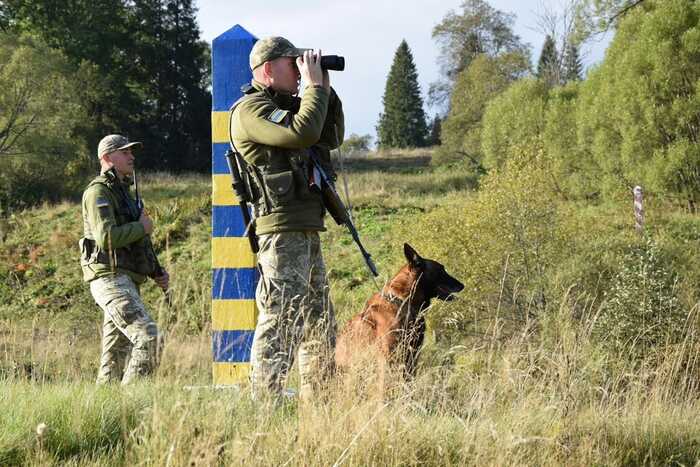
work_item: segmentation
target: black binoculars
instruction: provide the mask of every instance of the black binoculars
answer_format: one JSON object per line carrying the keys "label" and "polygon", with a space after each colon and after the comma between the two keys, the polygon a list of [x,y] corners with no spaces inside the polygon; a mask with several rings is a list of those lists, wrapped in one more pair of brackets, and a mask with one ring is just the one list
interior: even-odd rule
{"label": "black binoculars", "polygon": [[320,64],[321,68],[325,70],[342,71],[345,69],[345,61],[344,57],[336,55],[328,55],[323,57],[322,55]]}

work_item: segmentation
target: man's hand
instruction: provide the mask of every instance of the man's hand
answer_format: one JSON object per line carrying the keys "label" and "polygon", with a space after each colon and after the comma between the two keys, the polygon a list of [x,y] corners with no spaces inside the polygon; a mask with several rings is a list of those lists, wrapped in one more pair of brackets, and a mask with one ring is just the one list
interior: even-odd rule
{"label": "man's hand", "polygon": [[324,79],[324,73],[320,66],[321,52],[314,54],[312,50],[306,50],[302,56],[296,58],[296,62],[303,81],[309,86],[325,86]]}
{"label": "man's hand", "polygon": [[141,214],[140,219],[139,217],[139,222],[141,222],[144,228],[145,233],[148,235],[152,234],[153,228],[153,222],[144,209]]}
{"label": "man's hand", "polygon": [[163,270],[163,275],[156,277],[153,278],[154,281],[162,290],[167,291],[169,286],[169,275],[167,271]]}

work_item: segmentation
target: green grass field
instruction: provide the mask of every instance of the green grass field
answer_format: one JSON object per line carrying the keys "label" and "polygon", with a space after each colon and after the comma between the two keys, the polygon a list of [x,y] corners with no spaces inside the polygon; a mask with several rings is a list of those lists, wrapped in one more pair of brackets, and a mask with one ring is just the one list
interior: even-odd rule
{"label": "green grass field", "polygon": [[[698,237],[695,217],[650,200],[649,227],[675,268],[684,268],[677,285],[685,320],[678,339],[652,348],[636,359],[602,345],[595,325],[622,251],[634,239],[625,199],[598,206],[565,205],[558,211],[566,236],[561,251],[550,245],[546,232],[556,228],[554,222],[533,233],[515,221],[513,229],[536,239],[534,250],[548,271],[541,294],[519,295],[521,290],[540,290],[535,268],[515,269],[521,250],[509,251],[507,266],[490,280],[484,271],[499,261],[486,261],[508,236],[489,224],[499,219],[488,212],[490,200],[474,191],[477,182],[456,167],[431,166],[429,151],[373,155],[345,161],[357,228],[386,280],[403,264],[402,247],[404,240],[441,262],[469,285],[458,301],[436,304],[428,313],[430,327],[416,382],[396,382],[384,397],[376,393],[373,373],[357,371],[335,381],[325,398],[308,407],[292,401],[275,407],[251,401],[248,387],[217,389],[210,388],[210,179],[206,176],[151,175],[143,180],[143,194],[156,225],[154,244],[171,275],[174,305],[169,309],[152,283],[143,288],[144,299],[167,337],[162,363],[154,380],[127,387],[95,387],[102,315],[79,276],[77,241],[82,231],[80,205],[70,202],[13,213],[0,228],[0,465],[447,465],[695,465],[700,457],[700,404],[698,400],[698,330],[694,291]],[[341,326],[376,289],[347,233],[331,223],[322,238],[334,301]],[[498,300],[476,300],[492,287]],[[476,227],[487,236],[461,239]]]}

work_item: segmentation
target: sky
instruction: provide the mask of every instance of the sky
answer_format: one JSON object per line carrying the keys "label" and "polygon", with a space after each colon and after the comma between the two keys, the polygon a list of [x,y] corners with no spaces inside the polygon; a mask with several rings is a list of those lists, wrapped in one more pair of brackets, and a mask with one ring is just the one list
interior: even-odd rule
{"label": "sky", "polygon": [[[331,72],[331,82],[343,101],[346,123],[346,136],[352,133],[376,136],[375,126],[382,108],[382,98],[394,54],[402,39],[406,40],[412,51],[424,100],[430,85],[441,77],[437,62],[439,48],[431,36],[432,30],[450,10],[460,11],[461,0],[299,0],[292,2],[273,0],[243,1],[229,0],[197,0],[199,25],[203,39],[209,42],[238,23],[258,38],[270,36],[284,36],[298,47],[321,49],[324,54],[344,55],[347,68],[342,72]],[[538,14],[548,7],[556,10],[561,0],[489,0],[490,5],[503,12],[515,14],[514,32],[531,45],[533,64],[537,61],[545,35],[538,30]],[[600,37],[583,47],[581,52],[584,65],[588,67],[602,60],[609,37]],[[438,110],[425,107],[429,118]]]}

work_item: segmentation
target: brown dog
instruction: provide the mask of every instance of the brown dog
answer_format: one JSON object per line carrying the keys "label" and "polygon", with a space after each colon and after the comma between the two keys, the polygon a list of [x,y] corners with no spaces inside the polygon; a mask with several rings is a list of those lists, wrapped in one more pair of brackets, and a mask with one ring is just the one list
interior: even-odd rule
{"label": "brown dog", "polygon": [[408,262],[384,288],[381,293],[375,293],[367,302],[362,312],[349,321],[339,336],[335,353],[336,366],[341,369],[349,367],[354,355],[373,346],[381,367],[386,363],[404,363],[404,375],[408,380],[415,375],[419,351],[423,343],[426,327],[424,311],[430,304],[431,299],[452,300],[454,294],[460,292],[464,287],[462,283],[447,273],[443,265],[436,261],[423,258],[408,244],[404,244],[404,253]]}

